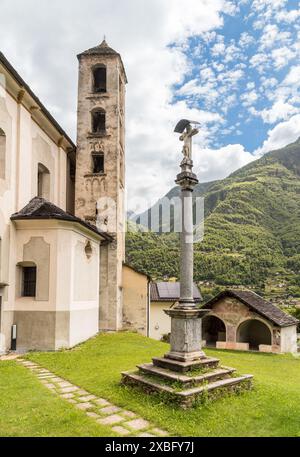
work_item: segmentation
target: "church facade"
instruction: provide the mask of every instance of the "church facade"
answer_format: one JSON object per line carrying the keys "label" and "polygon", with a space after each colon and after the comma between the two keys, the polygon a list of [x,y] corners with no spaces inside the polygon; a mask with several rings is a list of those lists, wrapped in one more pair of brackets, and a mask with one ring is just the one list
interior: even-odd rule
{"label": "church facade", "polygon": [[100,45],[79,54],[78,114],[76,146],[4,56],[0,53],[0,352],[10,350],[55,350],[72,347],[94,335],[100,330],[120,330],[123,326],[123,293],[122,272],[125,253],[124,234],[125,230],[124,199],[125,173],[125,87],[127,80],[121,57],[103,41]]}

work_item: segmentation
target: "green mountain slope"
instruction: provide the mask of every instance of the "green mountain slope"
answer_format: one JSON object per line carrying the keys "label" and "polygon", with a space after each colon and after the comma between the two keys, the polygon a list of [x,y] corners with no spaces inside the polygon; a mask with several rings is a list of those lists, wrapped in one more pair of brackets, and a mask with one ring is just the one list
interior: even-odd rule
{"label": "green mountain slope", "polygon": [[[222,285],[231,284],[253,286],[262,290],[283,287],[291,295],[300,295],[300,222],[300,140],[279,150],[273,151],[233,173],[226,179],[198,185],[195,190],[195,196],[205,196],[205,232],[203,242],[195,244],[195,281],[209,280]],[[127,260],[137,267],[157,278],[168,276],[178,277],[178,234],[127,233],[126,247],[127,251]],[[179,189],[176,187],[169,192],[168,197],[178,195]]]}

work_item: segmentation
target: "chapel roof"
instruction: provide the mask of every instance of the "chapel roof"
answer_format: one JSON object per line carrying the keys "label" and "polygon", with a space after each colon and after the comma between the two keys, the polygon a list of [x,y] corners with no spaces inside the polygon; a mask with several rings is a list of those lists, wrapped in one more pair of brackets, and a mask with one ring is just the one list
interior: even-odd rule
{"label": "chapel roof", "polygon": [[11,220],[28,220],[41,219],[39,220],[53,219],[74,222],[78,223],[84,227],[101,236],[108,241],[112,241],[112,237],[98,229],[96,226],[89,223],[63,210],[57,206],[45,199],[40,197],[35,197],[22,209],[16,213],[11,216]]}
{"label": "chapel roof", "polygon": [[[150,297],[151,301],[173,302],[180,299],[180,282],[168,282],[152,282],[150,286]],[[198,303],[202,301],[202,297],[198,287],[194,283],[193,295],[196,302]]]}
{"label": "chapel roof", "polygon": [[211,309],[216,302],[223,298],[230,297],[235,298],[239,300],[251,309],[255,311],[262,316],[268,319],[275,324],[281,327],[285,327],[295,325],[299,322],[296,318],[284,312],[279,308],[270,302],[267,301],[253,291],[246,290],[232,289],[228,289],[223,291],[203,305],[204,308]]}

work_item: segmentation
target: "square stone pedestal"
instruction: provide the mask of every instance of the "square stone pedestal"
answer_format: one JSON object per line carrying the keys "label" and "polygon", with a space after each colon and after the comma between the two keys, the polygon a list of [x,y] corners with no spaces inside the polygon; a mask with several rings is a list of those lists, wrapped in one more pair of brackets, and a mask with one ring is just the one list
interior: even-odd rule
{"label": "square stone pedestal", "polygon": [[171,323],[170,352],[164,356],[168,358],[184,362],[194,361],[205,357],[205,355],[201,348],[202,335],[201,322],[201,318],[205,316],[210,310],[199,309],[195,307],[189,308],[179,307],[164,310],[165,313],[171,317]]}
{"label": "square stone pedestal", "polygon": [[165,311],[171,318],[171,345],[170,352],[163,357],[156,357],[152,359],[152,363],[137,365],[138,371],[122,372],[122,384],[137,387],[148,393],[156,392],[165,400],[177,404],[184,409],[209,399],[215,399],[229,392],[235,393],[252,388],[252,375],[236,375],[233,368],[219,366],[219,359],[206,356],[201,348],[201,318],[209,311],[191,307],[190,309],[177,307]]}

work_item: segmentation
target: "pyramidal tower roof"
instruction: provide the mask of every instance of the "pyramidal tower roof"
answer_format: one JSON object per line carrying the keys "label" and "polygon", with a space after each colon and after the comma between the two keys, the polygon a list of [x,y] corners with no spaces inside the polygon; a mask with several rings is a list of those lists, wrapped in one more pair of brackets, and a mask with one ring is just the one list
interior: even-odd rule
{"label": "pyramidal tower roof", "polygon": [[108,45],[105,39],[103,39],[103,41],[97,46],[89,49],[79,54],[79,56],[84,55],[119,55],[120,54],[110,47]]}
{"label": "pyramidal tower roof", "polygon": [[126,83],[128,82],[127,79],[126,73],[122,59],[120,54],[113,49],[109,46],[108,45],[105,38],[104,38],[102,42],[98,45],[83,52],[77,55],[78,59],[79,59],[83,56],[115,56],[119,57],[125,76]]}

